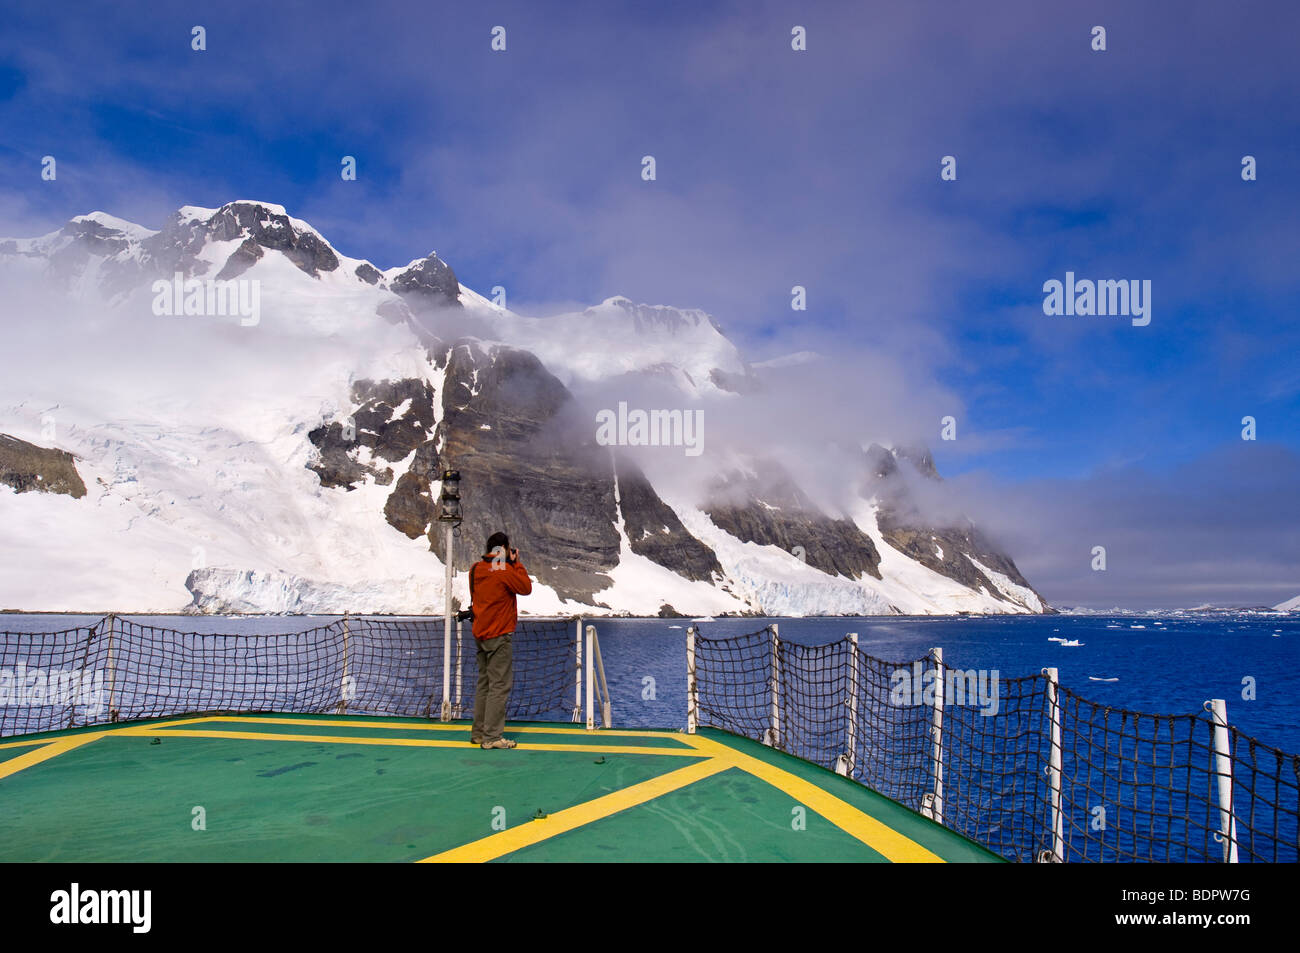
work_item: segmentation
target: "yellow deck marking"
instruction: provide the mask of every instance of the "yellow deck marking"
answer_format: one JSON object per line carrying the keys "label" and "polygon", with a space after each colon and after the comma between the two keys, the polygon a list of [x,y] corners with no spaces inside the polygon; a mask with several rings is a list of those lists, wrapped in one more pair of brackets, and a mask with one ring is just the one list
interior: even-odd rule
{"label": "yellow deck marking", "polygon": [[[0,763],[0,779],[10,776],[28,767],[41,763],[73,749],[107,736],[128,733],[136,733],[124,728],[105,728],[105,730],[49,739],[25,740],[0,744],[0,748],[42,745],[44,746]],[[137,730],[146,731],[153,728],[159,728],[208,720],[204,718],[183,718],[144,726],[134,726]]]}
{"label": "yellow deck marking", "polygon": [[[167,737],[177,737],[240,740],[263,740],[341,744],[401,746],[466,749],[472,747],[465,741],[417,738],[310,735],[275,733],[188,729],[172,729],[161,734]],[[667,747],[549,743],[521,743],[516,750],[525,751],[540,751],[659,755],[685,757],[700,757],[700,753],[691,747],[673,748]],[[141,737],[154,736],[155,732],[149,727],[123,727],[110,732],[115,735]]]}
{"label": "yellow deck marking", "polygon": [[730,764],[715,758],[705,760],[557,812],[543,819],[530,821],[424,859],[419,862],[486,862],[654,799],[730,768]]}
{"label": "yellow deck marking", "polygon": [[73,749],[102,738],[107,732],[94,732],[55,739],[41,747],[0,763],[0,779],[10,776],[24,769],[48,760]]}
{"label": "yellow deck marking", "polygon": [[[163,728],[206,721],[220,720],[205,716],[205,717],[182,718],[145,725],[130,724],[124,727],[143,728]],[[0,749],[48,744],[61,739],[46,737],[35,737],[14,741],[0,743]],[[101,731],[95,733],[98,735],[112,734],[120,730],[106,724]]]}
{"label": "yellow deck marking", "polygon": [[700,735],[685,736],[699,750],[757,777],[787,794],[893,862],[945,862],[941,857],[875,818],[812,783],[767,762]]}
{"label": "yellow deck marking", "polygon": [[[471,729],[467,723],[389,723],[334,719],[290,718],[262,718],[247,716],[209,716],[193,719],[189,722],[220,722],[317,726],[370,727],[385,730],[417,730],[451,732],[466,732]],[[506,729],[507,734],[523,733],[573,735],[592,737],[645,737],[670,738],[685,744],[684,736],[680,732],[666,731],[608,730],[590,731],[583,727],[514,726],[507,724]]]}
{"label": "yellow deck marking", "polygon": [[217,720],[221,720],[219,716],[192,716],[163,721],[140,724],[129,722],[123,724],[121,728],[113,729],[110,733],[115,733],[129,729],[145,730],[163,728],[207,722]]}

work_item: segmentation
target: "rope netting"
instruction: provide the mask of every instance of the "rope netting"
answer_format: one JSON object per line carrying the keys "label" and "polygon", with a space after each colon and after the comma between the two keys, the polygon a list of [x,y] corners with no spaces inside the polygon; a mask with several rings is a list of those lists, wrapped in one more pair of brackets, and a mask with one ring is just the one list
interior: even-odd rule
{"label": "rope netting", "polygon": [[[475,643],[467,628],[457,625],[448,662],[442,619],[348,617],[309,629],[285,634],[219,634],[186,632],[109,616],[89,626],[44,633],[0,633],[0,736],[203,712],[324,713],[439,717],[444,699],[444,668],[451,668],[446,698],[453,718],[472,717],[477,676]],[[573,721],[576,713],[579,666],[575,620],[522,619],[513,636],[514,683],[507,715],[514,720]]]}
{"label": "rope netting", "polygon": [[748,737],[844,774],[1015,861],[1225,861],[1234,845],[1237,860],[1295,861],[1299,853],[1300,757],[1269,747],[1204,713],[1155,716],[1096,704],[1056,684],[1053,673],[1007,679],[994,672],[954,669],[933,655],[897,663],[861,653],[854,637],[813,646],[780,638],[772,626],[745,635],[717,638],[693,635],[690,674],[697,722]]}

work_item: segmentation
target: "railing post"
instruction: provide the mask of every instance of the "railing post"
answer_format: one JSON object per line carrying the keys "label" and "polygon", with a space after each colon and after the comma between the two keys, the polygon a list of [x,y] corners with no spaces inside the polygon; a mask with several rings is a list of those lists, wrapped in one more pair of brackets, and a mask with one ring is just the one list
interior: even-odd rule
{"label": "railing post", "polygon": [[340,686],[340,698],[336,708],[336,714],[342,715],[346,713],[346,708],[350,686],[350,633],[349,614],[346,610],[343,617],[343,640],[342,663],[342,674]]}
{"label": "railing post", "polygon": [[697,727],[697,681],[695,649],[696,626],[687,626],[686,658],[687,662],[687,734],[695,734]]}
{"label": "railing post", "polygon": [[610,729],[612,725],[612,719],[611,702],[602,658],[598,632],[595,625],[588,626],[592,649],[591,656],[594,664],[596,692],[601,714],[601,726],[605,729]]}
{"label": "railing post", "polygon": [[463,622],[458,619],[456,623],[455,645],[453,654],[454,664],[454,692],[452,706],[452,718],[462,717],[464,641],[463,628]]}
{"label": "railing post", "polygon": [[595,634],[595,627],[590,625],[586,627],[586,650],[585,669],[586,689],[585,726],[587,730],[594,730],[595,726],[594,711],[594,649],[593,643]]}
{"label": "railing post", "polygon": [[1047,698],[1050,723],[1050,742],[1049,763],[1046,770],[1049,786],[1050,811],[1052,834],[1052,849],[1041,853],[1039,860],[1058,863],[1064,862],[1064,846],[1062,804],[1062,756],[1058,669],[1054,667],[1041,669],[1047,679]]}
{"label": "railing post", "polygon": [[847,637],[849,644],[849,667],[847,711],[848,721],[846,743],[847,750],[838,757],[835,771],[843,776],[854,777],[856,769],[856,755],[858,728],[859,696],[859,650],[857,633],[849,633]]}
{"label": "railing post", "polygon": [[575,634],[575,702],[572,718],[572,723],[577,723],[582,720],[583,706],[583,688],[584,676],[583,653],[583,618],[576,619]]}
{"label": "railing post", "polygon": [[781,736],[780,697],[780,642],[778,625],[773,623],[770,627],[772,654],[771,677],[772,682],[771,695],[771,724],[767,743],[773,747],[779,747]]}
{"label": "railing post", "polygon": [[116,680],[115,635],[117,616],[111,613],[104,620],[108,626],[107,659],[106,665],[108,672],[109,689],[108,696],[108,721],[113,722],[118,722],[119,713],[116,701]]}
{"label": "railing post", "polygon": [[1233,767],[1231,759],[1228,726],[1226,715],[1226,703],[1224,699],[1213,699],[1203,704],[1205,709],[1212,714],[1215,757],[1215,773],[1217,777],[1217,790],[1221,829],[1213,835],[1223,846],[1223,858],[1225,863],[1238,863],[1238,852],[1233,805]]}
{"label": "railing post", "polygon": [[930,651],[935,667],[934,703],[931,728],[932,752],[933,795],[930,807],[930,816],[939,824],[944,824],[944,784],[943,739],[944,709],[946,694],[946,677],[942,647],[935,647]]}

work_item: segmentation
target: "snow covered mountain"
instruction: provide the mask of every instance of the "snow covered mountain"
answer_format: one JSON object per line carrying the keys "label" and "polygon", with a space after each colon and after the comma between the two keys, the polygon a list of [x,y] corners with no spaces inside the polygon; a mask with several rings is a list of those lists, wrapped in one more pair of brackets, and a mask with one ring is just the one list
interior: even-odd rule
{"label": "snow covered mountain", "polygon": [[1283,602],[1273,607],[1277,611],[1291,612],[1294,611],[1300,611],[1300,595],[1288,600]]}
{"label": "snow covered mountain", "polygon": [[[843,435],[852,467],[834,504],[811,493],[779,458],[712,425],[755,408],[773,368],[814,359],[811,354],[751,367],[709,314],[613,298],[582,311],[540,319],[516,314],[467,289],[436,253],[388,271],[341,254],[309,224],[266,202],[238,201],[217,209],[181,208],[156,232],[95,211],[42,238],[0,240],[0,289],[5,293],[5,374],[0,384],[0,606],[30,610],[272,612],[438,612],[444,603],[441,534],[434,518],[442,468],[461,470],[465,517],[454,561],[465,570],[490,531],[506,527],[538,584],[524,604],[530,613],[841,614],[1051,611],[1010,560],[965,520],[928,518],[917,500],[943,488],[924,449],[888,448]],[[691,421],[699,421],[698,461],[689,446]],[[465,576],[458,572],[452,597],[465,602]],[[650,440],[636,410],[650,407]]]}

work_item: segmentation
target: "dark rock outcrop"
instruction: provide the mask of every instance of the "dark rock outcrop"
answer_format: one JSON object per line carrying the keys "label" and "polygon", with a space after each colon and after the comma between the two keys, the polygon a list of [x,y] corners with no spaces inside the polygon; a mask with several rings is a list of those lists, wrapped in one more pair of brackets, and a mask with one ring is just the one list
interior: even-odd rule
{"label": "dark rock outcrop", "polygon": [[760,388],[759,380],[750,372],[744,375],[726,372],[718,368],[713,368],[709,375],[710,382],[718,389],[737,394],[748,394],[757,392]]}
{"label": "dark rock outcrop", "polygon": [[356,445],[355,433],[347,423],[331,422],[311,430],[307,436],[317,451],[306,466],[318,474],[322,488],[340,487],[350,490],[368,477],[378,477],[375,470],[356,461],[353,456]]}
{"label": "dark rock outcrop", "polygon": [[899,524],[889,510],[883,509],[877,514],[881,533],[889,544],[923,565],[974,590],[982,588],[991,596],[1006,601],[998,587],[966,557],[972,557],[987,568],[1007,576],[1018,585],[1032,589],[1010,558],[998,550],[969,522],[960,527],[912,526]]}
{"label": "dark rock outcrop", "polygon": [[369,284],[374,285],[378,284],[382,279],[382,273],[368,262],[364,262],[357,266],[354,272],[357,277]]}
{"label": "dark rock outcrop", "polygon": [[430,255],[398,275],[391,282],[391,288],[400,295],[438,306],[451,306],[460,307],[460,286],[453,270],[435,254]]}
{"label": "dark rock outcrop", "polygon": [[[351,396],[356,405],[350,420],[330,422],[312,430],[307,436],[317,449],[317,455],[307,464],[320,478],[322,486],[353,488],[369,476],[380,485],[390,485],[393,480],[393,469],[363,464],[356,459],[357,448],[368,447],[373,458],[393,463],[400,461],[429,443],[436,420],[432,388],[424,380],[376,381],[362,380],[353,384]],[[398,481],[397,491],[403,495],[420,496],[410,480],[420,459],[418,454],[412,466]],[[414,525],[406,507],[396,506],[402,530],[413,538],[423,534],[425,526],[408,531]],[[424,462],[426,478],[430,459],[437,458],[430,448]],[[427,496],[428,486],[425,478],[423,495]],[[413,474],[417,483],[420,474]]]}
{"label": "dark rock outcrop", "polygon": [[690,534],[682,524],[674,511],[662,501],[642,472],[629,461],[619,456],[616,463],[620,506],[626,534],[633,552],[646,557],[688,579],[709,582],[724,575],[714,551]]}
{"label": "dark rock outcrop", "polygon": [[398,480],[394,489],[385,502],[385,517],[389,524],[410,538],[415,539],[430,532],[438,511],[437,501],[432,489],[432,483],[441,478],[435,442],[429,441],[418,449],[410,467]]}
{"label": "dark rock outcrop", "polygon": [[86,495],[86,486],[76,469],[74,457],[66,451],[40,447],[6,434],[0,434],[0,483],[10,486],[17,492],[37,492],[60,493],[79,499]]}
{"label": "dark rock outcrop", "polygon": [[1001,551],[966,518],[937,520],[921,511],[909,488],[909,481],[918,479],[942,483],[929,450],[923,447],[887,449],[874,444],[865,453],[867,476],[862,495],[876,500],[878,530],[888,544],[922,565],[975,591],[983,590],[1000,601],[1013,602],[972,562],[972,558],[991,571],[1005,575],[1015,584],[1034,591],[1010,557]]}
{"label": "dark rock outcrop", "polygon": [[716,525],[742,541],[775,546],[801,555],[807,564],[829,574],[858,579],[865,573],[880,580],[880,556],[872,540],[848,518],[835,519],[822,512],[796,485],[780,465],[769,461],[760,461],[756,475],[732,474],[714,487],[714,501],[703,508]]}
{"label": "dark rock outcrop", "polygon": [[[202,228],[214,240],[223,242],[245,237],[262,248],[281,251],[302,271],[316,278],[323,271],[332,271],[339,267],[339,259],[325,242],[312,231],[295,229],[288,216],[274,212],[262,204],[249,202],[232,202],[222,207]],[[244,250],[243,245],[236,254]]]}
{"label": "dark rock outcrop", "polygon": [[[130,239],[121,231],[89,218],[71,220],[60,230],[60,235],[71,240],[50,253],[48,259],[49,272],[56,280],[70,283],[80,278],[93,258],[99,257],[112,258],[130,248]],[[138,265],[125,269],[131,274],[124,279],[122,286],[110,280],[106,289],[111,294],[117,294],[140,274]]]}
{"label": "dark rock outcrop", "polygon": [[88,254],[106,257],[111,257],[129,248],[129,241],[123,232],[90,218],[80,218],[68,222],[62,230],[63,234],[73,239],[75,245]]}
{"label": "dark rock outcrop", "polygon": [[[606,573],[618,563],[619,552],[612,462],[608,452],[571,419],[572,399],[566,388],[530,352],[498,346],[486,351],[476,342],[459,342],[448,350],[442,417],[437,429],[442,466],[460,470],[464,520],[455,560],[458,569],[468,569],[491,532],[506,531],[535,579],[555,589],[563,597],[591,603],[593,594],[612,584]],[[430,534],[431,547],[442,556],[442,534],[435,528]]]}
{"label": "dark rock outcrop", "polygon": [[216,276],[216,280],[231,280],[236,278],[264,256],[263,248],[251,237],[244,240],[236,251],[228,258],[226,263]]}
{"label": "dark rock outcrop", "polygon": [[356,423],[358,443],[372,450],[376,456],[391,462],[401,461],[429,440],[437,421],[433,389],[426,381],[415,379],[377,382],[365,380],[357,382],[353,388],[353,397],[359,404],[352,416]]}

